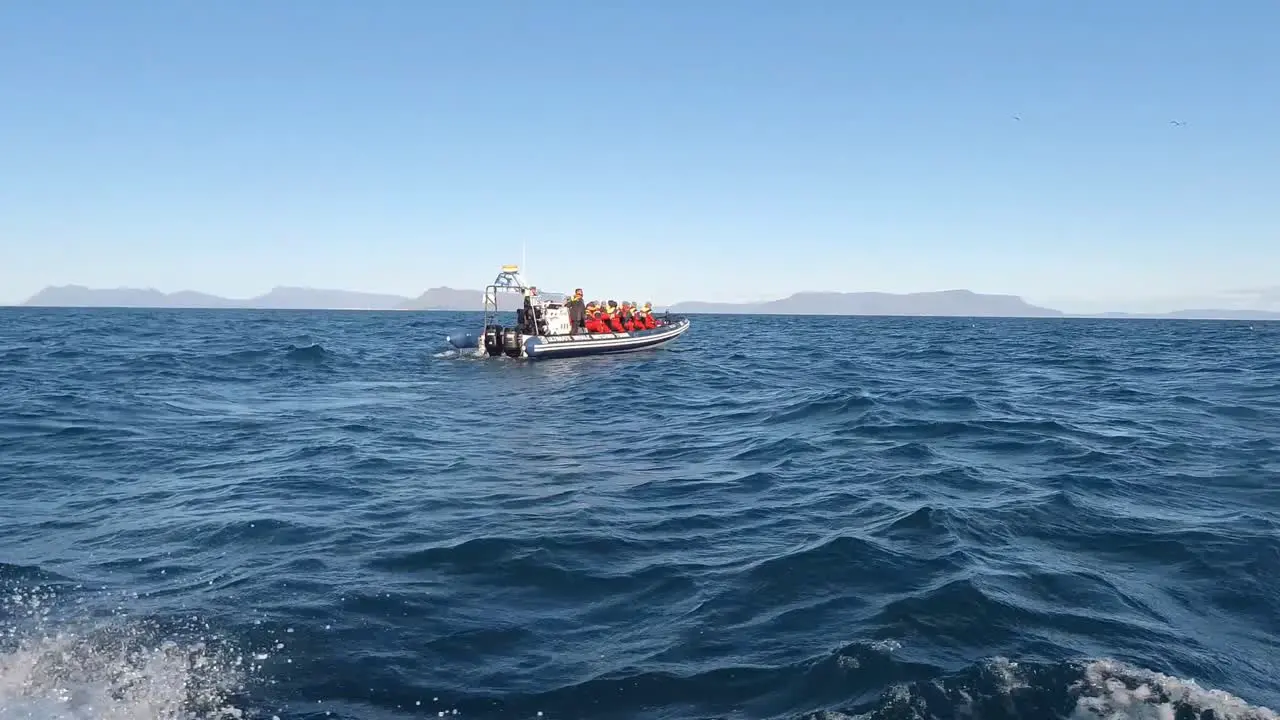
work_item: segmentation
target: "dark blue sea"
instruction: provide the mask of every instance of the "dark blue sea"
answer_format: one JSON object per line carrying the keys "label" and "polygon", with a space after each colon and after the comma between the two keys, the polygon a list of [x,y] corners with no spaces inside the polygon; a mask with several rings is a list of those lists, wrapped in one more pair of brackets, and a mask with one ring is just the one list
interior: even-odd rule
{"label": "dark blue sea", "polygon": [[690,333],[665,350],[534,364],[445,353],[444,333],[478,325],[476,313],[0,309],[0,718],[673,718],[1276,718],[1280,683],[1280,323],[696,316]]}

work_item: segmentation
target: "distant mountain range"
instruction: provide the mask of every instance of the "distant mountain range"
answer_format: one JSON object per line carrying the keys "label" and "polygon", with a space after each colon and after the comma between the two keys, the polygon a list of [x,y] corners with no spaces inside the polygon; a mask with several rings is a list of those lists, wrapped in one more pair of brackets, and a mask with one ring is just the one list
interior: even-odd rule
{"label": "distant mountain range", "polygon": [[[1058,317],[1280,320],[1280,312],[1230,309],[1194,309],[1163,313],[1110,313],[1073,315],[1054,309],[1029,304],[1018,296],[976,293],[965,289],[944,291],[898,294],[874,292],[802,292],[769,302],[739,303],[683,302],[667,307],[671,312],[713,314],[872,315],[897,316],[988,317]],[[68,307],[183,308],[411,310],[475,311],[482,308],[483,294],[481,290],[462,290],[443,287],[429,289],[414,299],[398,295],[279,286],[262,295],[246,299],[233,299],[192,291],[165,293],[152,289],[96,289],[75,285],[47,287],[25,302],[24,306]],[[500,295],[501,307],[513,310],[521,301],[515,294]]]}
{"label": "distant mountain range", "polygon": [[[64,307],[177,308],[200,309],[299,309],[408,310],[477,310],[482,308],[484,292],[477,290],[457,290],[443,287],[429,289],[416,298],[387,294],[293,287],[277,287],[264,294],[246,299],[234,299],[192,291],[164,293],[154,289],[95,289],[77,285],[46,287],[24,302],[23,306]],[[521,301],[517,295],[499,295],[500,306],[507,310],[518,307]]]}
{"label": "distant mountain range", "polygon": [[753,303],[726,303],[684,302],[671,306],[672,312],[691,313],[730,313],[820,315],[891,315],[1033,317],[1062,317],[1062,311],[1030,305],[1017,296],[981,294],[965,290],[897,294],[872,292],[841,293],[835,292],[802,292],[777,300]]}
{"label": "distant mountain range", "polygon": [[844,315],[971,317],[1058,317],[1103,318],[1280,320],[1280,312],[1231,309],[1202,309],[1182,310],[1166,313],[1134,313],[1114,312],[1095,314],[1070,314],[1054,309],[1029,304],[1018,296],[976,293],[968,290],[941,291],[900,294],[874,292],[799,292],[785,298],[765,302],[735,303],[683,302],[670,307],[670,311],[679,313],[734,314]]}
{"label": "distant mountain range", "polygon": [[1134,313],[1112,312],[1073,316],[1073,317],[1140,319],[1177,319],[1202,320],[1280,320],[1280,312],[1250,309],[1209,309],[1190,309],[1180,310],[1164,313]]}

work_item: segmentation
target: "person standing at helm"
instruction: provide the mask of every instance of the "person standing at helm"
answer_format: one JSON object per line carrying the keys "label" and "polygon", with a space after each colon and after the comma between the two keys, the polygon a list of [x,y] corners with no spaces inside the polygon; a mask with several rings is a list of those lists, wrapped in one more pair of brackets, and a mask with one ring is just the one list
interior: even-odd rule
{"label": "person standing at helm", "polygon": [[571,334],[577,334],[580,328],[584,327],[585,323],[585,309],[582,288],[577,288],[572,296],[566,301],[565,305],[568,310],[571,329]]}
{"label": "person standing at helm", "polygon": [[534,289],[530,288],[526,288],[523,292],[523,308],[518,314],[518,324],[522,332],[529,334],[536,333],[536,321],[533,301]]}

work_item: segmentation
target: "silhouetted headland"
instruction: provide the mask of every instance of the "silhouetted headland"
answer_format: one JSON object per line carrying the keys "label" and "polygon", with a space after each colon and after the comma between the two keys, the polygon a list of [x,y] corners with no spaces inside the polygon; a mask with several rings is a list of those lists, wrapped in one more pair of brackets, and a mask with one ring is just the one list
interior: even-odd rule
{"label": "silhouetted headland", "polygon": [[[1081,318],[1280,320],[1280,312],[1245,309],[1191,309],[1162,313],[1122,313],[1073,314],[1029,303],[1015,295],[977,293],[961,289],[901,294],[877,292],[801,292],[773,301],[742,303],[688,301],[658,308],[686,314],[765,314],[972,317]],[[482,308],[482,291],[442,287],[430,288],[415,298],[390,294],[279,286],[264,294],[246,299],[227,298],[194,291],[164,293],[154,289],[96,289],[78,285],[49,286],[24,302],[24,306],[59,307],[81,307],[231,309],[319,309],[446,311],[476,311]],[[499,296],[502,307],[511,311],[521,302],[518,296],[506,294]]]}

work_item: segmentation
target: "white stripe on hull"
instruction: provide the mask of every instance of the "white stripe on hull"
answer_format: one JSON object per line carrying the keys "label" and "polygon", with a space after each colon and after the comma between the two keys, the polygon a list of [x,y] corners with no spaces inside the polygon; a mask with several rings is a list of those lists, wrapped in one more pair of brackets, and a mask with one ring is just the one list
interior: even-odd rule
{"label": "white stripe on hull", "polygon": [[[634,335],[626,333],[595,334],[592,339],[557,341],[548,341],[537,336],[522,336],[522,344],[531,350],[530,357],[555,357],[563,354],[589,352],[593,350],[606,351],[614,353],[636,351],[659,347],[679,337],[687,331],[689,324],[688,319],[677,322],[666,334],[657,331],[667,328],[656,328],[651,335]],[[531,337],[541,340],[531,347],[526,344]]]}

